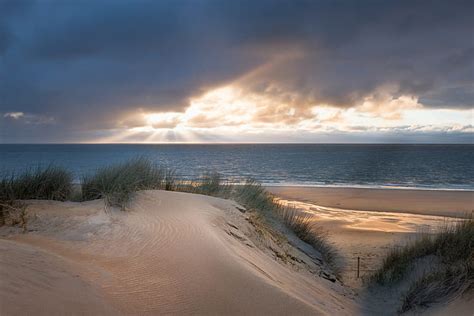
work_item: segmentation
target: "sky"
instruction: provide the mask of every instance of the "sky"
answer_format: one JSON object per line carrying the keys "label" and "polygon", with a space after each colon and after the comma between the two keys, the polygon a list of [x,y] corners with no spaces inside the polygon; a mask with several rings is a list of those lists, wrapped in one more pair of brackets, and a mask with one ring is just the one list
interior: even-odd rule
{"label": "sky", "polygon": [[0,143],[14,143],[207,142],[414,143],[474,143],[474,34],[474,1],[394,1],[240,0],[234,1],[212,0],[135,1],[107,0],[52,0],[46,1],[0,0]]}

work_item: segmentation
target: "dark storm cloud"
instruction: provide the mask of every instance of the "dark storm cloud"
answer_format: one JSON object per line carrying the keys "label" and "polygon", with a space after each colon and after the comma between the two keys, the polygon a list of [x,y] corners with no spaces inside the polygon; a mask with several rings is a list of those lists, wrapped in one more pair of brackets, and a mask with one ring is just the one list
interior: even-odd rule
{"label": "dark storm cloud", "polygon": [[[117,127],[118,122],[138,108],[153,111],[182,111],[188,104],[188,99],[213,87],[229,83],[265,64],[271,65],[241,84],[248,90],[257,93],[295,93],[301,97],[301,108],[308,104],[325,103],[343,107],[351,107],[367,96],[388,85],[394,97],[404,94],[417,95],[426,107],[455,108],[471,108],[474,70],[472,1],[213,1],[209,0],[183,1],[16,1],[0,0],[0,113],[20,112],[39,117],[54,118],[57,131],[73,133],[89,129],[102,130]],[[2,119],[4,136],[15,131],[7,127],[14,123]]]}

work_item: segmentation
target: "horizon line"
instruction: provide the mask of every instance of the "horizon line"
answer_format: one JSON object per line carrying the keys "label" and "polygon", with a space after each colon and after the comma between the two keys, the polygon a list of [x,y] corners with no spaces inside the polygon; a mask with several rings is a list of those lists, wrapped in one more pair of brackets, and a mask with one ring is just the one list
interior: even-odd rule
{"label": "horizon line", "polygon": [[103,142],[44,142],[44,143],[20,142],[12,143],[0,143],[0,145],[474,145],[474,142],[453,142],[449,143],[443,142],[444,143],[430,142]]}

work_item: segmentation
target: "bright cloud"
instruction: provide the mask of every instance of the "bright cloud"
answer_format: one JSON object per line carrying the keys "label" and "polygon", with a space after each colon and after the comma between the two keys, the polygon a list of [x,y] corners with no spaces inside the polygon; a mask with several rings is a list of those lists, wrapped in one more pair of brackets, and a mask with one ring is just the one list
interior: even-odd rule
{"label": "bright cloud", "polygon": [[24,116],[24,113],[22,112],[8,112],[3,115],[4,118],[11,118],[16,120],[19,119]]}
{"label": "bright cloud", "polygon": [[[145,5],[132,1],[88,1],[72,5],[66,1],[8,1],[0,10],[0,142],[195,141],[369,141],[381,141],[390,134],[394,141],[410,142],[430,133],[432,142],[472,142],[470,130],[474,105],[474,50],[472,44],[473,2],[464,0],[441,1],[426,3],[422,1],[360,1],[341,4],[333,1],[306,1],[298,6],[291,0],[185,1],[150,1]],[[351,138],[365,133],[379,133],[375,138]]]}
{"label": "bright cloud", "polygon": [[262,95],[247,91],[237,86],[230,85],[214,89],[190,100],[190,105],[182,112],[141,112],[140,117],[135,126],[121,131],[115,131],[115,136],[100,141],[127,141],[138,139],[147,142],[157,142],[178,141],[183,142],[216,141],[267,141],[268,137],[276,137],[282,141],[294,139],[317,140],[319,136],[327,134],[358,134],[377,133],[381,135],[393,133],[472,133],[472,110],[426,109],[414,96],[402,95],[397,98],[390,97],[390,93],[380,93],[368,96],[356,107],[344,108],[324,104],[299,106],[295,106],[291,99],[284,99],[267,94]]}

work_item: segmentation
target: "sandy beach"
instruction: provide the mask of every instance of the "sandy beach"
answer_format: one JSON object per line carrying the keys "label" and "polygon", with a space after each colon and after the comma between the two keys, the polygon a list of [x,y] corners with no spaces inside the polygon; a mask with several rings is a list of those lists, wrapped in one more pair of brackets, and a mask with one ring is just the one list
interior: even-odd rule
{"label": "sandy beach", "polygon": [[0,316],[145,316],[166,315],[227,316],[474,316],[474,0],[428,1],[226,0],[0,0]]}
{"label": "sandy beach", "polygon": [[306,202],[321,206],[331,207],[343,209],[373,211],[398,212],[440,216],[459,217],[463,217],[474,211],[474,191],[455,191],[404,189],[340,188],[291,186],[268,186],[267,189],[274,194],[288,200],[294,200]]}
{"label": "sandy beach", "polygon": [[[453,216],[459,216],[469,205],[447,199],[451,192],[441,194],[436,198],[434,192],[420,192],[416,209],[408,209],[409,213],[386,211],[381,207],[371,207],[375,202],[368,197],[380,199],[383,193],[392,202],[403,193],[415,198],[417,192],[334,190],[327,199],[320,198],[330,190],[315,190],[296,188],[270,188],[282,201],[314,215],[320,226],[328,232],[328,240],[339,252],[343,279],[336,280],[315,250],[290,234],[284,237],[267,229],[254,215],[233,201],[195,194],[164,191],[142,191],[137,193],[126,212],[104,206],[104,200],[82,202],[28,201],[26,233],[14,228],[2,227],[0,231],[0,274],[0,310],[2,315],[21,315],[29,312],[38,315],[85,314],[117,315],[192,314],[261,315],[377,315],[388,310],[396,310],[398,301],[388,299],[385,293],[368,295],[363,289],[363,279],[377,267],[388,249],[401,244],[422,230],[433,229],[445,223],[447,210],[439,204],[463,207],[451,209]],[[442,309],[442,314],[458,308],[458,315],[467,314],[473,302],[463,300],[430,310]],[[357,210],[316,205],[315,202],[332,205],[341,196],[343,206],[374,208],[378,211]],[[361,257],[361,278],[356,277],[356,257]],[[473,193],[454,193],[467,203]],[[431,205],[437,206],[436,215],[431,215],[430,197],[437,199]],[[400,200],[393,208],[400,209],[410,204]]]}
{"label": "sandy beach", "polygon": [[[345,283],[356,288],[363,286],[363,278],[379,267],[381,262],[388,250],[402,245],[414,238],[421,232],[431,232],[451,221],[469,214],[474,207],[474,191],[440,191],[397,189],[334,188],[310,187],[275,187],[266,187],[284,203],[313,214],[321,228],[328,233],[328,240],[339,250],[341,263],[345,267],[343,273]],[[360,279],[357,278],[357,258],[360,258]]]}

